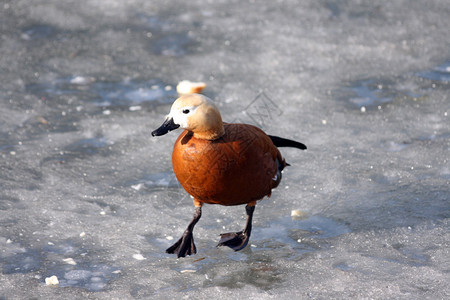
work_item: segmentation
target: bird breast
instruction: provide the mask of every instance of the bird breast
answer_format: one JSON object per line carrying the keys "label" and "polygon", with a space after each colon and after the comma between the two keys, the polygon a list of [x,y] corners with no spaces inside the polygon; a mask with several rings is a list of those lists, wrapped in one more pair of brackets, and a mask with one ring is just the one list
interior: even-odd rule
{"label": "bird breast", "polygon": [[200,202],[212,204],[231,205],[243,204],[258,200],[271,193],[271,190],[274,186],[273,179],[277,173],[277,166],[276,159],[282,156],[265,133],[258,128],[250,125],[238,124],[225,124],[225,135],[214,141],[195,138],[191,132],[185,131],[180,135],[175,143],[172,158],[174,172],[178,180],[185,190]]}

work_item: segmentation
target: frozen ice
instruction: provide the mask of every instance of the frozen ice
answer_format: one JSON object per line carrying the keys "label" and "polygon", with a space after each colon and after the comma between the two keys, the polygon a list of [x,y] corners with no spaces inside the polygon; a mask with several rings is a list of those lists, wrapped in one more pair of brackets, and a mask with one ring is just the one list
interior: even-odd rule
{"label": "frozen ice", "polygon": [[[447,0],[416,1],[396,0],[383,3],[371,1],[202,1],[128,1],[104,0],[77,2],[40,0],[32,5],[27,0],[1,2],[0,8],[0,299],[212,299],[219,298],[268,299],[450,299],[450,221],[450,105],[449,8]],[[157,138],[150,133],[161,125],[177,95],[175,87],[182,80],[206,82],[205,95],[216,101],[225,122],[243,122],[258,126],[270,134],[298,140],[309,146],[307,151],[285,148],[280,149],[290,166],[284,170],[281,185],[256,206],[250,246],[238,252],[217,246],[220,233],[241,230],[245,223],[245,208],[206,205],[194,232],[198,254],[183,259],[164,253],[183,233],[194,212],[191,198],[181,187],[171,169],[171,151],[179,130]],[[58,277],[58,285],[46,285],[46,278]]]}

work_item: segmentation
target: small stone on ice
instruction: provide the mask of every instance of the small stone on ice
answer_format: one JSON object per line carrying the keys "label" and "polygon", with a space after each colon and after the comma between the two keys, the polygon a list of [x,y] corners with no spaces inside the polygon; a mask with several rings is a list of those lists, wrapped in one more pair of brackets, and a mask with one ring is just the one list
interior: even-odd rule
{"label": "small stone on ice", "polygon": [[307,217],[307,213],[300,210],[293,210],[292,209],[291,214],[292,219],[305,219]]}
{"label": "small stone on ice", "polygon": [[57,285],[59,284],[59,280],[58,280],[57,276],[53,275],[53,276],[45,278],[45,284],[48,285]]}
{"label": "small stone on ice", "polygon": [[172,236],[167,236],[166,239],[170,241],[174,239]]}
{"label": "small stone on ice", "polygon": [[74,258],[66,258],[62,260],[67,264],[72,265],[76,265],[77,263],[72,259]]}
{"label": "small stone on ice", "polygon": [[105,211],[101,211],[100,214],[102,215],[106,215],[106,212]]}
{"label": "small stone on ice", "polygon": [[184,80],[179,82],[176,88],[177,92],[181,95],[186,94],[199,93],[206,87],[206,83],[202,82],[193,82],[186,80]]}
{"label": "small stone on ice", "polygon": [[83,237],[87,234],[85,232],[81,232],[79,235],[81,237]]}
{"label": "small stone on ice", "polygon": [[49,123],[48,122],[45,118],[42,117],[38,117],[38,122],[45,125]]}

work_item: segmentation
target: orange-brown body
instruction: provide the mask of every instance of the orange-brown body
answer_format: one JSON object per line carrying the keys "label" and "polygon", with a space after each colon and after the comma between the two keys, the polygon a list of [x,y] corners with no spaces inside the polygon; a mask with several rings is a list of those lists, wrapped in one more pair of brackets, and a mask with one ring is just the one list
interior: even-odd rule
{"label": "orange-brown body", "polygon": [[174,146],[172,158],[174,172],[180,183],[187,192],[194,197],[194,202],[201,203],[228,205],[239,205],[253,202],[271,194],[271,190],[277,186],[281,178],[278,174],[278,163],[285,164],[278,149],[264,132],[255,126],[244,124],[224,124],[225,134],[216,140],[197,139],[192,132],[185,130],[178,138]]}

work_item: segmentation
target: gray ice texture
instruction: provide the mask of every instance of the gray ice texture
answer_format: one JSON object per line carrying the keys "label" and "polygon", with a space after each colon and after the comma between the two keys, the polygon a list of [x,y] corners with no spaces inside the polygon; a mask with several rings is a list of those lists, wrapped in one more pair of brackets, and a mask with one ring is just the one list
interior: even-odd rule
{"label": "gray ice texture", "polygon": [[[0,299],[450,299],[450,115],[450,6],[448,0],[408,1],[331,0],[223,1],[148,1],[88,0],[84,1],[2,0],[0,8]],[[241,230],[245,222],[245,207],[204,206],[203,216],[194,231],[198,254],[179,259],[164,252],[182,233],[193,215],[192,200],[175,180],[171,164],[171,148],[180,131],[156,138],[149,134],[161,124],[177,96],[175,85],[184,79],[208,83],[204,93],[218,104],[225,121],[254,124],[271,134],[302,141],[309,147],[307,151],[282,148],[282,154],[291,165],[285,170],[281,185],[256,206],[252,236],[248,247],[239,252],[216,247],[220,233]],[[45,278],[58,277],[59,285],[46,285]]]}

